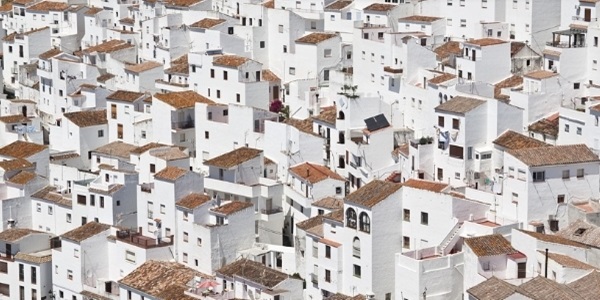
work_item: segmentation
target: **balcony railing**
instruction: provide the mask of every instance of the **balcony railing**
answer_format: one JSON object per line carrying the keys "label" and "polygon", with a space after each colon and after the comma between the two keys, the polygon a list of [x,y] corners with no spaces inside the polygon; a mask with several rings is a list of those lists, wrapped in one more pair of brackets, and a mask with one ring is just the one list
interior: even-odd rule
{"label": "balcony railing", "polygon": [[183,129],[194,128],[195,126],[194,121],[190,120],[191,121],[172,122],[171,125],[172,129]]}
{"label": "balcony railing", "polygon": [[573,15],[572,20],[577,21],[582,21],[589,22],[596,21],[599,19],[597,18],[587,18],[587,19],[584,17],[578,16],[574,16]]}
{"label": "balcony railing", "polygon": [[553,41],[555,42],[546,42],[546,45],[549,46],[559,48],[581,48],[586,47],[586,44],[584,43],[570,44],[567,42],[559,42]]}

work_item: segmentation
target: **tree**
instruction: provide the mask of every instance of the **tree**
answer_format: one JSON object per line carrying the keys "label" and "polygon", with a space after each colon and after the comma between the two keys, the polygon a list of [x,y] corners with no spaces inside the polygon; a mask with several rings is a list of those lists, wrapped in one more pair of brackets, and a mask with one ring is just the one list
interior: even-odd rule
{"label": "tree", "polygon": [[354,99],[359,98],[359,95],[356,94],[358,87],[357,85],[352,86],[348,85],[344,85],[341,89],[341,92],[338,92],[339,95],[342,95],[350,99]]}

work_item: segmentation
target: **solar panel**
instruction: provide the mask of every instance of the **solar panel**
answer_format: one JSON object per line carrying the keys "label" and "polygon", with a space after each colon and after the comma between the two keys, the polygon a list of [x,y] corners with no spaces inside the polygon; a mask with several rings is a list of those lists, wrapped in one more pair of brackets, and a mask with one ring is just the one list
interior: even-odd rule
{"label": "solar panel", "polygon": [[389,122],[387,120],[383,114],[380,114],[373,117],[368,118],[364,120],[365,123],[368,131],[375,131],[390,126]]}

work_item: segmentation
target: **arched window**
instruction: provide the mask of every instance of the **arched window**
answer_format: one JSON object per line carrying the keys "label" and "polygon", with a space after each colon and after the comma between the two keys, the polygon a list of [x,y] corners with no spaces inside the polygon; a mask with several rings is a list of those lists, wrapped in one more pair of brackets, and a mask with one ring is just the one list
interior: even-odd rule
{"label": "arched window", "polygon": [[339,120],[343,120],[345,119],[345,115],[343,111],[340,110],[338,113],[338,118]]}
{"label": "arched window", "polygon": [[345,144],[345,133],[344,131],[340,131],[338,135],[339,135],[338,138],[338,143],[341,144]]}
{"label": "arched window", "polygon": [[353,241],[353,256],[359,258],[360,258],[360,251],[361,253],[360,245],[360,241],[358,237],[355,237]]}
{"label": "arched window", "polygon": [[360,225],[359,229],[364,232],[369,233],[370,233],[370,219],[367,213],[363,212],[360,215]]}
{"label": "arched window", "polygon": [[357,221],[357,217],[356,212],[354,209],[350,208],[348,208],[346,212],[346,226],[352,228],[356,229]]}

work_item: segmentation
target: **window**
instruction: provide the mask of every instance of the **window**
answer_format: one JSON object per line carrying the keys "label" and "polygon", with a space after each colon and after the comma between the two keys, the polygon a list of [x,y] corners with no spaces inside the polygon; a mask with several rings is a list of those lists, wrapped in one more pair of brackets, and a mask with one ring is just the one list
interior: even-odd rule
{"label": "window", "polygon": [[466,19],[461,19],[460,22],[460,27],[464,27],[462,28],[466,27]]}
{"label": "window", "polygon": [[370,218],[366,212],[362,212],[361,211],[359,220],[360,222],[360,227],[359,225],[360,230],[366,233],[370,233]]}
{"label": "window", "polygon": [[325,281],[327,282],[331,282],[331,271],[329,270],[325,270]]}
{"label": "window", "polygon": [[584,178],[584,169],[577,169],[577,178]]}
{"label": "window", "polygon": [[73,271],[71,270],[67,270],[67,279],[69,280],[73,280]]}
{"label": "window", "polygon": [[563,194],[559,195],[557,197],[557,203],[564,203],[565,201],[565,195]]}
{"label": "window", "polygon": [[576,90],[580,89],[580,84],[581,83],[577,82],[575,83],[574,84],[574,89]]}
{"label": "window", "polygon": [[187,232],[184,232],[183,235],[183,241],[187,243],[188,241],[189,236]]}
{"label": "window", "polygon": [[205,131],[205,139],[209,139],[209,132],[207,131]]}
{"label": "window", "polygon": [[289,74],[291,75],[295,75],[295,68],[294,67],[290,67],[289,70]]}
{"label": "window", "polygon": [[516,193],[512,193],[512,203],[518,203],[518,194]]}
{"label": "window", "polygon": [[104,197],[102,196],[100,196],[100,208],[104,208]]}
{"label": "window", "polygon": [[360,278],[361,276],[361,266],[355,264],[354,266],[353,264],[353,275],[356,277]]}
{"label": "window", "polygon": [[227,71],[223,71],[223,80],[228,80],[228,72]]}
{"label": "window", "polygon": [[216,96],[219,100],[221,98],[221,94],[220,90],[217,90]]}
{"label": "window", "polygon": [[42,204],[38,203],[36,205],[36,210],[37,212],[41,212],[41,205]]}
{"label": "window", "polygon": [[72,221],[72,217],[70,213],[67,213],[66,216],[66,221],[67,223],[71,223]]}
{"label": "window", "polygon": [[406,236],[403,236],[403,248],[408,249],[410,248],[410,237]]}
{"label": "window", "polygon": [[570,125],[569,124],[565,124],[564,129],[565,132],[569,132],[570,130]]}
{"label": "window", "polygon": [[455,118],[453,118],[452,123],[452,127],[453,129],[457,129],[458,130],[460,126],[460,120]]}
{"label": "window", "polygon": [[356,229],[357,221],[357,217],[356,212],[354,209],[350,208],[348,208],[346,212],[346,225],[347,227]]}
{"label": "window", "polygon": [[361,256],[361,252],[360,239],[357,237],[356,236],[353,240],[353,256],[357,258],[360,258]]}
{"label": "window", "polygon": [[330,49],[324,49],[324,57],[327,58],[331,57],[332,55],[332,50]]}
{"label": "window", "polygon": [[327,245],[325,247],[325,257],[327,258],[331,258],[331,247]]}
{"label": "window", "polygon": [[23,282],[24,280],[24,266],[23,264],[19,264],[19,281]]}
{"label": "window", "polygon": [[160,204],[160,212],[161,214],[165,214],[165,212],[166,208],[164,204]]}
{"label": "window", "polygon": [[79,249],[74,249],[74,256],[75,258],[79,258]]}
{"label": "window", "polygon": [[98,136],[99,137],[103,137],[104,135],[103,130],[98,130],[98,134],[97,132]]}
{"label": "window", "polygon": [[569,179],[570,177],[570,170],[563,170],[562,173],[562,179]]}
{"label": "window", "polygon": [[452,20],[453,19],[449,18],[447,20],[447,26],[452,26]]}
{"label": "window", "polygon": [[440,127],[444,127],[444,117],[442,116],[438,116],[438,126]]}
{"label": "window", "polygon": [[428,213],[425,212],[421,212],[421,224],[424,225],[428,225]]}
{"label": "window", "polygon": [[544,182],[545,180],[545,171],[537,171],[532,173],[533,182]]}
{"label": "window", "polygon": [[481,4],[482,8],[487,8],[488,6],[488,1],[486,0],[482,0]]}
{"label": "window", "polygon": [[524,181],[526,176],[526,174],[525,170],[521,169],[518,169],[518,175],[517,179],[522,180]]}
{"label": "window", "polygon": [[278,25],[278,31],[279,33],[283,33],[283,25]]}
{"label": "window", "polygon": [[452,6],[453,4],[453,0],[447,0],[447,6]]}
{"label": "window", "polygon": [[201,248],[202,244],[202,239],[201,238],[197,238],[197,246],[200,246]]}
{"label": "window", "polygon": [[409,223],[410,219],[410,210],[408,209],[403,209],[403,219],[404,221],[408,221]]}
{"label": "window", "polygon": [[183,253],[183,263],[187,263],[188,261],[188,255],[187,253]]}
{"label": "window", "polygon": [[463,152],[463,147],[452,145],[450,145],[449,148],[449,156],[455,158],[459,159],[463,159],[464,151]]}
{"label": "window", "polygon": [[210,69],[210,76],[211,78],[215,78],[215,70],[214,69]]}
{"label": "window", "polygon": [[259,46],[261,48],[265,48],[265,42],[264,41],[260,41]]}
{"label": "window", "polygon": [[239,93],[237,93],[236,96],[236,102],[239,103],[241,102],[241,97]]}
{"label": "window", "polygon": [[53,207],[52,206],[48,206],[48,215],[53,215]]}
{"label": "window", "polygon": [[481,160],[491,159],[492,154],[490,153],[482,153],[481,156]]}
{"label": "window", "polygon": [[135,252],[130,251],[126,250],[125,253],[125,257],[126,261],[133,263],[137,262],[136,261]]}
{"label": "window", "polygon": [[582,135],[582,128],[581,127],[577,127],[576,130],[576,134],[578,135]]}

